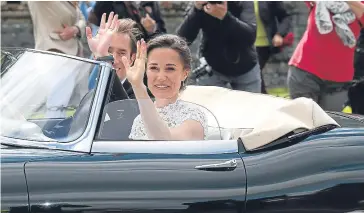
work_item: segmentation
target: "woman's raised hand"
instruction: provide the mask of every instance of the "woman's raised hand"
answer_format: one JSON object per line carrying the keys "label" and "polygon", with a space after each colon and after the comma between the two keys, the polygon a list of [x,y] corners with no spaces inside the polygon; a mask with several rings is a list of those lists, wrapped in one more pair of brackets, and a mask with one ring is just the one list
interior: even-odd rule
{"label": "woman's raised hand", "polygon": [[92,33],[92,32],[90,27],[86,27],[86,34],[89,47],[92,52],[96,57],[100,57],[109,55],[108,50],[110,46],[113,33],[117,31],[119,25],[118,16],[118,14],[114,15],[114,12],[111,12],[106,23],[106,13],[103,14],[101,20],[99,29],[97,33],[93,38]]}
{"label": "woman's raised hand", "polygon": [[132,67],[130,67],[130,63],[128,59],[124,56],[122,57],[122,61],[126,71],[126,76],[128,80],[132,85],[133,87],[137,87],[145,85],[144,84],[143,80],[145,72],[146,67],[147,55],[147,47],[146,42],[142,39],[142,40],[137,42],[137,49],[136,58]]}

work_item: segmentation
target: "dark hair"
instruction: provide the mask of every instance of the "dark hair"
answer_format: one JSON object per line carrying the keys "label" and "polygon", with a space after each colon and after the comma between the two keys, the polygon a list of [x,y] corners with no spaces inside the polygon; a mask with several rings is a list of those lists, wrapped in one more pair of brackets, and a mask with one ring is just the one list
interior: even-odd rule
{"label": "dark hair", "polygon": [[137,23],[133,20],[128,18],[124,19],[119,19],[119,26],[117,30],[117,33],[120,33],[127,34],[130,38],[131,53],[136,53],[137,49],[137,41],[142,35],[142,33],[138,27]]}
{"label": "dark hair", "polygon": [[[168,34],[163,34],[156,37],[155,37],[148,42],[147,52],[147,56],[153,49],[160,48],[169,48],[174,50],[179,54],[183,64],[185,70],[186,69],[191,70],[191,65],[192,59],[191,52],[186,41],[182,38],[176,35]],[[182,90],[185,88],[185,84],[187,80],[187,77],[186,80],[182,82],[180,90]]]}

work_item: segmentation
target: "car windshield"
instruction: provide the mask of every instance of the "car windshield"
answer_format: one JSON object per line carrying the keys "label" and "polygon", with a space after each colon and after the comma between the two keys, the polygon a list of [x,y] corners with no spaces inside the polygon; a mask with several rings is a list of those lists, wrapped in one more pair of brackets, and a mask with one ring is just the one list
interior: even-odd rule
{"label": "car windshield", "polygon": [[[20,49],[2,49],[1,61],[2,65],[1,69],[0,112],[2,123],[0,130],[1,136],[25,140],[46,141],[56,141],[67,142],[72,141],[80,137],[85,130],[94,95],[93,90],[89,88],[89,75],[94,68],[99,74],[99,65],[72,58],[49,53],[40,52],[32,50]],[[77,113],[82,110],[85,113]],[[82,122],[83,118],[87,122]]]}

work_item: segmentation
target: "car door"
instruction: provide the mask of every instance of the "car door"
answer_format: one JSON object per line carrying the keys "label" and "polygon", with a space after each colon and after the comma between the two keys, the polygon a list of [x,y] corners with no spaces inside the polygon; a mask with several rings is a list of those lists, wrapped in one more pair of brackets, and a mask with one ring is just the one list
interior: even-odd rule
{"label": "car door", "polygon": [[[201,142],[189,142],[189,149],[181,149],[179,154],[177,148],[182,146],[185,141],[167,145],[163,142],[153,142],[156,147],[160,147],[162,151],[155,149],[148,153],[144,150],[151,148],[145,142],[135,145],[116,143],[121,146],[115,146],[113,153],[78,154],[65,157],[52,158],[26,163],[26,173],[29,190],[29,201],[32,212],[135,212],[244,212],[245,204],[246,179],[244,165],[236,149],[232,151],[231,147],[236,146],[237,141],[218,141],[212,142],[211,146],[216,148],[203,149],[209,141]],[[98,150],[101,145],[94,144],[94,149]],[[117,151],[123,148],[130,150],[126,152]],[[190,154],[182,154],[188,150],[190,150]]]}

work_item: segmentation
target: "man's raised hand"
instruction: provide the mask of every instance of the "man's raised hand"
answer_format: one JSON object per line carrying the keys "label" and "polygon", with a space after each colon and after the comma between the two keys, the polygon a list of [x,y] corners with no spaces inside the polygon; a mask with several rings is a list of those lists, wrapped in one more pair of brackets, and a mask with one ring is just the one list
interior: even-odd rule
{"label": "man's raised hand", "polygon": [[113,33],[117,31],[119,25],[118,16],[118,14],[114,15],[114,12],[111,12],[106,23],[106,13],[103,14],[101,20],[99,29],[97,33],[93,38],[92,33],[92,32],[90,27],[86,27],[86,34],[89,47],[91,51],[95,56],[96,57],[100,57],[109,55],[108,50],[110,46]]}

